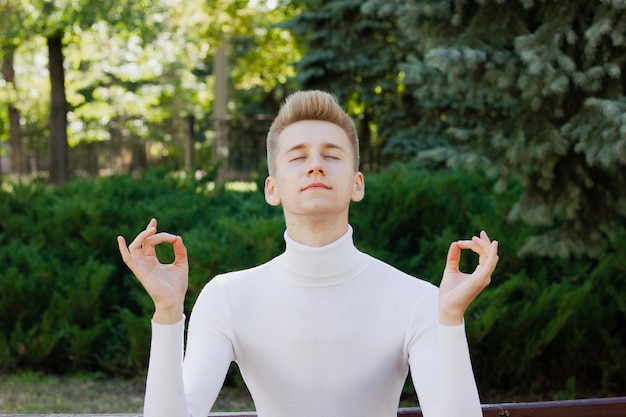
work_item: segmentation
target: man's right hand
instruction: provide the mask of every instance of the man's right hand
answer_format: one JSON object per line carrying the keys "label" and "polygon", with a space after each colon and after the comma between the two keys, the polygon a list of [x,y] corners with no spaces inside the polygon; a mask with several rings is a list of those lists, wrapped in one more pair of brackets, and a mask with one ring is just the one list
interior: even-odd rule
{"label": "man's right hand", "polygon": [[[164,232],[156,233],[157,220],[152,219],[144,230],[127,246],[124,237],[118,236],[117,240],[122,259],[141,283],[153,300],[155,307],[154,322],[162,324],[173,324],[179,322],[183,316],[185,295],[188,287],[188,276],[189,270],[187,252],[181,237]],[[156,255],[155,246],[162,243],[172,243],[175,257],[173,264],[161,264]]]}

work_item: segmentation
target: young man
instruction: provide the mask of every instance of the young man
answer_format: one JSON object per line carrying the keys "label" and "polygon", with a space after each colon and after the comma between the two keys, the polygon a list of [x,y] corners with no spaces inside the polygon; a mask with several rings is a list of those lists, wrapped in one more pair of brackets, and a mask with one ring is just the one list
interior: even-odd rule
{"label": "young man", "polygon": [[[156,230],[156,219],[127,246],[122,236],[117,239],[122,257],[153,299],[155,309],[144,413],[145,417],[206,417],[217,397],[231,361],[237,362],[251,394],[259,417],[396,417],[399,398],[409,369],[425,417],[482,416],[463,324],[463,315],[467,307],[489,282],[498,260],[497,245],[483,231],[478,237],[451,243],[440,288],[407,275],[355,248],[348,219],[349,204],[364,197],[364,177],[358,170],[358,140],[354,124],[330,94],[318,91],[303,91],[289,96],[271,127],[267,139],[269,175],[265,183],[265,198],[270,205],[282,205],[286,226],[286,252],[259,267],[217,276],[204,287],[190,315],[186,351],[183,342],[184,326],[183,303],[187,288],[188,260],[181,237]],[[479,254],[479,264],[471,275],[458,271],[461,249],[469,249]],[[176,260],[170,265],[161,265],[155,255],[155,245],[172,242]]]}

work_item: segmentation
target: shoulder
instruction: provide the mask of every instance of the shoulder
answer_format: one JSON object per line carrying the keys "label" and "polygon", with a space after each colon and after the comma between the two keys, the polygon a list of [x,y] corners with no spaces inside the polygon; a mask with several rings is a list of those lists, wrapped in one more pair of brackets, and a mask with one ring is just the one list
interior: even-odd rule
{"label": "shoulder", "polygon": [[423,333],[425,329],[434,330],[438,321],[439,288],[429,281],[410,275],[383,261],[372,257],[367,270],[367,281],[370,286],[368,290],[375,299],[375,303],[384,306],[386,314],[393,316],[395,320],[405,331],[405,340],[408,341]]}
{"label": "shoulder", "polygon": [[257,286],[262,284],[267,281],[266,277],[271,277],[272,264],[273,259],[263,264],[250,268],[222,273],[215,276],[205,285],[201,292],[200,297],[205,293],[218,293],[222,295],[250,291],[254,292],[257,288]]}
{"label": "shoulder", "polygon": [[393,291],[399,293],[408,292],[413,298],[417,294],[430,297],[438,297],[438,287],[432,283],[426,280],[409,274],[377,258],[367,255],[370,259],[367,270],[367,274],[370,280],[374,280],[380,285]]}
{"label": "shoulder", "polygon": [[218,310],[224,312],[228,311],[231,312],[241,303],[245,303],[260,293],[262,284],[267,281],[264,277],[272,275],[268,272],[271,267],[270,262],[252,268],[240,270],[219,274],[206,283],[199,293],[197,298],[194,303],[193,311],[209,311]]}
{"label": "shoulder", "polygon": [[236,285],[240,283],[252,280],[257,280],[271,274],[271,269],[275,258],[267,262],[250,268],[221,273],[215,276],[207,285],[213,283],[213,285],[219,285],[223,286]]}
{"label": "shoulder", "polygon": [[436,286],[428,281],[419,277],[411,275],[384,261],[369,255],[365,255],[370,259],[369,268],[378,275],[387,279],[400,282],[411,283],[408,285],[415,285],[422,288],[429,289],[436,289]]}

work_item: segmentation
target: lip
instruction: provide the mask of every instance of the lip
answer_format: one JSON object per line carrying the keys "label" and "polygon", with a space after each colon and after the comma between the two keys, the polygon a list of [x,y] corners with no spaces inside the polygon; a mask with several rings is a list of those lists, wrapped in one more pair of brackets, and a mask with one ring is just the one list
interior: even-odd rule
{"label": "lip", "polygon": [[312,183],[307,185],[301,190],[304,191],[314,189],[330,189],[331,187],[323,183]]}

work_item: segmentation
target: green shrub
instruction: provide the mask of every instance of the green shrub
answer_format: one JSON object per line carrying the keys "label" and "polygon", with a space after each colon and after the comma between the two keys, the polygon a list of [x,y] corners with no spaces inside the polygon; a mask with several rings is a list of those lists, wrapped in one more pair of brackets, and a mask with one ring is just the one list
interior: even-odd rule
{"label": "green shrub", "polygon": [[[206,184],[189,179],[151,173],[140,179],[124,176],[75,181],[53,189],[40,184],[6,184],[0,196],[0,371],[31,369],[50,371],[102,371],[114,374],[143,374],[148,360],[152,302],[121,260],[116,243],[117,234],[132,239],[153,216],[159,220],[159,229],[182,235],[190,257],[190,281],[186,310],[190,309],[201,288],[216,274],[265,262],[284,250],[282,209],[266,205],[261,192],[208,191]],[[450,242],[471,237],[483,229],[500,242],[500,262],[492,282],[466,313],[466,325],[479,387],[484,392],[510,392],[523,389],[525,393],[548,391],[570,396],[575,389],[598,395],[623,392],[626,350],[626,272],[626,251],[620,243],[625,234],[623,228],[616,227],[610,253],[600,262],[589,259],[557,259],[518,256],[518,250],[536,230],[509,222],[506,216],[521,191],[513,187],[503,194],[493,193],[493,182],[482,173],[458,170],[431,172],[399,166],[382,173],[366,175],[366,199],[352,206],[350,219],[358,248],[414,275],[438,284]],[[171,247],[159,246],[157,255],[166,263],[173,259]],[[477,258],[464,252],[462,269],[472,269]],[[231,376],[226,380],[235,386],[242,382]]]}
{"label": "green shrub", "polygon": [[[516,258],[515,250],[523,237],[519,230],[506,222],[506,214],[519,190],[513,190],[506,194],[496,195],[493,191],[493,183],[484,175],[477,172],[471,173],[460,170],[433,173],[400,165],[383,174],[366,177],[365,199],[351,208],[351,223],[355,230],[355,241],[365,251],[378,257],[411,274],[438,284],[444,267],[447,251],[451,242],[460,239],[468,239],[485,229],[493,240],[503,240],[500,250],[503,255],[499,268]],[[475,259],[469,252],[462,260],[462,267],[467,268],[474,265]]]}

